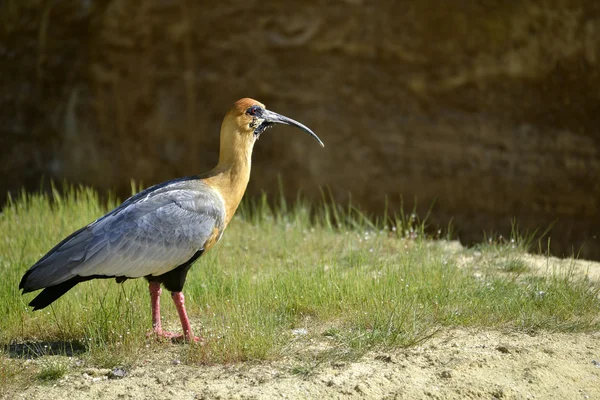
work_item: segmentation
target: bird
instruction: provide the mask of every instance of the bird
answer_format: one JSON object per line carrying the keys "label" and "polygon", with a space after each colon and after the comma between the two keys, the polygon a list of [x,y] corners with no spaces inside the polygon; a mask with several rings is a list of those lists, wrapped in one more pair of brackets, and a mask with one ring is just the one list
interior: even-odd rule
{"label": "bird", "polygon": [[[221,125],[219,158],[216,167],[204,174],[179,178],[152,186],[132,196],[110,212],[69,235],[26,271],[20,282],[22,294],[43,289],[29,304],[35,311],[47,307],[79,283],[95,279],[115,278],[118,284],[130,279],[143,277],[148,281],[151,302],[152,328],[151,334],[173,340],[202,341],[201,337],[194,336],[186,310],[183,289],[188,272],[193,264],[219,241],[235,213],[246,190],[250,176],[252,151],[256,142],[264,131],[277,124],[294,126],[307,133],[323,147],[323,142],[311,129],[299,122],[269,110],[261,103],[250,98],[241,98],[226,114]],[[160,298],[163,287],[170,292],[182,325],[182,334],[163,331],[160,314]]]}

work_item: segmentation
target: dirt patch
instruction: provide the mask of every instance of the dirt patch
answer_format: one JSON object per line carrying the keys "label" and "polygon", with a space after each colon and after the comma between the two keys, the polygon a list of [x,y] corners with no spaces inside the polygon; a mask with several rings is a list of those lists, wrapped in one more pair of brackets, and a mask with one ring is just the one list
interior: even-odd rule
{"label": "dirt patch", "polygon": [[533,271],[540,275],[546,275],[554,273],[573,273],[575,276],[584,277],[591,280],[600,281],[600,263],[586,260],[563,259],[552,257],[541,257],[528,254],[524,254],[523,257],[529,267],[533,268]]}
{"label": "dirt patch", "polygon": [[250,363],[227,366],[196,366],[184,365],[173,358],[175,353],[154,355],[126,373],[95,369],[78,371],[51,385],[34,385],[13,397],[20,399],[87,399],[91,398],[120,399],[230,399],[301,398],[343,398],[350,397],[402,399],[436,398],[443,399],[483,398],[488,399],[531,399],[550,398],[573,399],[600,398],[600,334],[558,334],[544,333],[533,336],[524,334],[463,330],[452,330],[437,335],[422,346],[392,352],[370,353],[355,362],[330,361],[306,373],[297,373],[297,360],[292,357],[276,362]]}
{"label": "dirt patch", "polygon": [[[547,276],[554,274],[561,276],[569,275],[575,278],[583,278],[595,281],[600,281],[600,262],[592,261],[582,259],[566,258],[560,258],[548,256],[543,256],[519,252],[513,254],[502,254],[495,256],[499,260],[504,262],[510,260],[522,262],[527,268],[524,272],[528,275]],[[494,256],[477,251],[470,253],[463,253],[464,247],[457,241],[447,241],[444,246],[447,251],[458,256],[458,266],[460,267],[473,269],[475,271],[486,269],[490,272],[490,266],[494,267]]]}

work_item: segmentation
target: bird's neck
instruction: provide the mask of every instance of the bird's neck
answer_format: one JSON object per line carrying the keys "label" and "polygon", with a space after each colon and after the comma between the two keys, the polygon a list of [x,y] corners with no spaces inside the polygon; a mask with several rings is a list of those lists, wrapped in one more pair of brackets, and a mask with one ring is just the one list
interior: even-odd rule
{"label": "bird's neck", "polygon": [[252,146],[229,146],[225,147],[221,146],[219,161],[216,167],[206,175],[209,175],[205,180],[209,185],[219,191],[225,203],[226,212],[225,225],[227,225],[233,216],[239,205],[243,197],[250,177]]}

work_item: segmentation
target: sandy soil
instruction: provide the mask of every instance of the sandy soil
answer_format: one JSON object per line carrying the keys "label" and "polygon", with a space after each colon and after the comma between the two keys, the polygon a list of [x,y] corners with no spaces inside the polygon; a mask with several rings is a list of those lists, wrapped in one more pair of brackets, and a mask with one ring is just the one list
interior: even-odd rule
{"label": "sandy soil", "polygon": [[[510,332],[461,330],[451,330],[439,333],[419,347],[383,353],[369,353],[356,362],[327,362],[308,370],[308,374],[297,374],[298,359],[292,353],[288,358],[275,362],[249,363],[226,366],[191,366],[180,363],[176,358],[177,351],[155,354],[126,373],[125,377],[110,380],[111,370],[87,369],[70,374],[52,385],[36,384],[17,394],[10,394],[9,398],[28,399],[269,399],[279,398],[302,399],[372,398],[382,399],[600,399],[600,332],[589,334],[542,333],[532,336]],[[531,256],[525,256],[534,273],[541,274],[569,268],[592,279],[600,279],[600,264],[580,261],[575,266],[569,261]]]}
{"label": "sandy soil", "polygon": [[339,398],[432,399],[589,399],[600,398],[600,334],[543,334],[532,336],[494,332],[454,330],[437,335],[423,346],[394,352],[368,354],[359,361],[354,363],[334,362],[320,366],[309,376],[301,376],[292,373],[293,359],[269,363],[203,367],[183,365],[163,354],[138,366],[121,379],[109,379],[110,370],[89,369],[75,375],[68,376],[51,386],[43,385],[32,386],[14,398],[21,399],[203,399]]}

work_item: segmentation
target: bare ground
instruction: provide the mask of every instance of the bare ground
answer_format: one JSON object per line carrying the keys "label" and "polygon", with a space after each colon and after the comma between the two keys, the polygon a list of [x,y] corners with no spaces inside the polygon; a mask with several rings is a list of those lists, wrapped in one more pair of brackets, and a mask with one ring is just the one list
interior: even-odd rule
{"label": "bare ground", "polygon": [[541,334],[530,336],[522,334],[479,331],[454,330],[437,335],[423,346],[391,352],[367,354],[358,362],[331,362],[318,367],[306,375],[294,373],[296,362],[293,358],[276,362],[241,364],[230,366],[192,366],[180,364],[168,354],[156,354],[132,370],[123,379],[108,379],[109,370],[85,369],[79,373],[67,376],[51,386],[42,384],[32,386],[13,397],[19,399],[87,399],[91,398],[118,399],[228,399],[323,398],[450,399],[480,398],[487,399],[588,399],[600,398],[600,334]]}
{"label": "bare ground", "polygon": [[[150,354],[120,379],[109,379],[110,370],[81,368],[52,384],[34,383],[19,393],[3,394],[9,398],[24,399],[93,399],[238,399],[305,398],[445,399],[600,399],[600,332],[568,334],[560,333],[540,333],[533,335],[511,332],[454,329],[440,332],[420,346],[388,352],[368,353],[356,362],[330,361],[299,368],[299,353],[295,350],[287,357],[278,361],[218,366],[193,366],[178,362],[177,349]],[[533,273],[542,274],[566,269],[596,279],[600,279],[600,263],[551,259],[524,255]]]}

